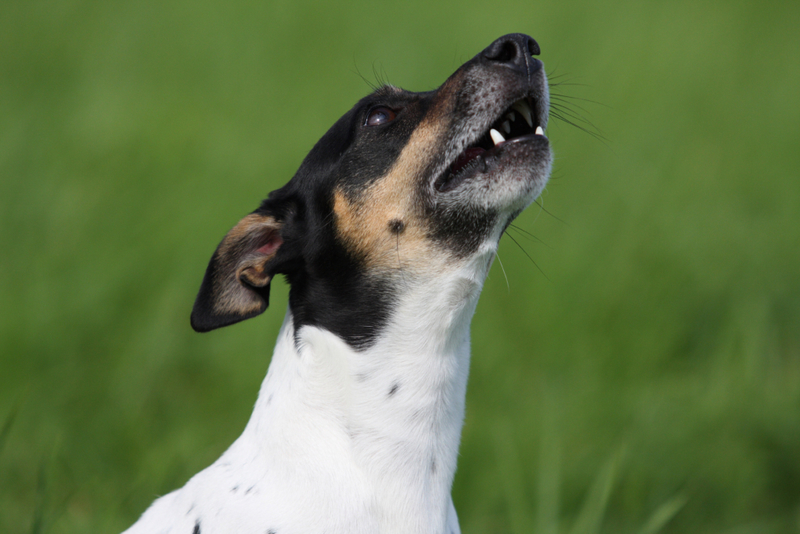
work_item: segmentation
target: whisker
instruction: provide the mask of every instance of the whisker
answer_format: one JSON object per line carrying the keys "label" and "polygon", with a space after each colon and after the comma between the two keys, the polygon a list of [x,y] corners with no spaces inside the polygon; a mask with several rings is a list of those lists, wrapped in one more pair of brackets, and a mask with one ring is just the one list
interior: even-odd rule
{"label": "whisker", "polygon": [[567,108],[572,110],[574,108],[584,112],[589,115],[591,115],[591,112],[567,98],[561,97],[557,95],[551,95],[551,106],[562,107]]}
{"label": "whisker", "polygon": [[540,203],[538,199],[537,199],[533,202],[538,206],[539,206],[541,210],[558,221],[570,228],[572,227],[565,221],[556,216],[550,212]]}
{"label": "whisker", "polygon": [[614,109],[612,107],[604,103],[597,101],[585,98],[569,95],[557,93],[552,93],[551,91],[550,95],[551,99],[555,97],[559,97],[561,99],[575,100],[587,102],[605,107],[610,109]]}
{"label": "whisker", "polygon": [[508,236],[520,249],[528,258],[545,278],[549,281],[551,281],[531,256],[520,244],[513,236],[506,231],[504,234]]}
{"label": "whisker", "polygon": [[549,84],[551,87],[568,86],[589,87],[589,85],[587,84],[572,82],[559,82],[557,83],[553,83]]}
{"label": "whisker", "polygon": [[581,122],[594,129],[594,130],[598,130],[591,121],[567,105],[562,103],[557,104],[551,104],[551,110],[555,109],[554,110],[558,113],[562,113],[565,115],[570,117],[579,122]]}
{"label": "whisker", "polygon": [[407,289],[409,287],[407,282],[405,278],[405,274],[402,265],[399,248],[399,241],[400,237],[399,234],[395,236],[396,238],[396,250],[398,265],[398,270],[400,271],[401,277],[404,285]]}
{"label": "whisker", "polygon": [[539,243],[543,245],[548,248],[553,248],[545,242],[540,238],[536,236],[530,232],[514,224],[510,224],[508,227],[520,233],[529,240],[535,242]]}
{"label": "whisker", "polygon": [[507,284],[507,289],[510,294],[510,284],[505,270],[499,255],[499,251],[495,253],[495,257],[496,257],[499,263],[505,279]]}
{"label": "whisker", "polygon": [[559,113],[562,110],[557,110],[553,111],[551,108],[551,116],[568,124],[573,126],[595,138],[597,140],[603,143],[604,145],[609,146],[606,138],[600,134],[589,129],[576,123],[564,116]]}

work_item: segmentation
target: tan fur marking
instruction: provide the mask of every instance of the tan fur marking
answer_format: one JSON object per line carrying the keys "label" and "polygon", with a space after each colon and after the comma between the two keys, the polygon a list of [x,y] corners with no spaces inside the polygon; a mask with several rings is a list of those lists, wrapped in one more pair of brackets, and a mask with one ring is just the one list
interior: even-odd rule
{"label": "tan fur marking", "polygon": [[[428,224],[422,217],[422,211],[418,198],[419,183],[428,164],[439,153],[445,125],[436,109],[432,109],[414,132],[394,165],[386,175],[375,182],[355,199],[338,190],[334,194],[334,211],[339,237],[371,267],[388,269],[407,268],[433,260],[432,255],[442,255],[426,237]],[[389,226],[392,220],[401,220],[404,224],[403,232],[393,232]]]}
{"label": "tan fur marking", "polygon": [[[438,89],[436,99],[429,108],[425,117],[416,128],[394,165],[385,176],[375,182],[356,198],[337,190],[334,194],[334,212],[339,236],[347,246],[372,267],[386,270],[424,268],[430,269],[432,263],[445,264],[449,258],[427,238],[428,222],[423,218],[418,193],[421,180],[433,178],[422,176],[427,167],[443,150],[452,109],[455,104],[455,92],[461,85],[462,71],[458,71]],[[393,232],[389,225],[392,220],[401,220],[404,224],[402,232]]]}

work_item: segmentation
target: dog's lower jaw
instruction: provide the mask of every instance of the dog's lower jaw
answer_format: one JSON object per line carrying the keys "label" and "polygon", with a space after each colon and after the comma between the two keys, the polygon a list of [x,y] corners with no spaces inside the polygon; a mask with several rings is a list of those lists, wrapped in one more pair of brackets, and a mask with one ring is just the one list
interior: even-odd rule
{"label": "dog's lower jaw", "polygon": [[[349,533],[459,534],[460,530],[450,495],[462,425],[469,363],[469,326],[492,254],[492,250],[472,260],[472,266],[432,280],[405,279],[406,288],[389,323],[374,345],[358,351],[327,330],[306,326],[295,332],[290,309],[286,316],[267,375],[246,430],[218,461],[191,479],[185,487],[158,500],[129,532],[162,532],[191,533],[197,523],[201,532]],[[164,526],[178,522],[170,531]]]}

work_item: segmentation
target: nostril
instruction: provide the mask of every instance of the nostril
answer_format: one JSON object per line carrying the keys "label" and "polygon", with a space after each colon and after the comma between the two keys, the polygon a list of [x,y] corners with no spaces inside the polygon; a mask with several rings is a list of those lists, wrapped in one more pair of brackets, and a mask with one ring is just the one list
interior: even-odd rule
{"label": "nostril", "polygon": [[487,48],[482,54],[484,58],[492,62],[510,65],[517,65],[522,66],[527,64],[527,57],[540,54],[540,49],[537,42],[529,36],[522,34],[509,34],[498,39]]}
{"label": "nostril", "polygon": [[510,62],[517,57],[518,50],[515,42],[507,41],[500,45],[496,51],[492,51],[493,55],[488,57],[488,58],[498,62],[505,63]]}
{"label": "nostril", "polygon": [[527,48],[528,46],[528,51],[530,55],[535,56],[540,54],[540,49],[538,43],[533,39],[529,37],[528,36]]}

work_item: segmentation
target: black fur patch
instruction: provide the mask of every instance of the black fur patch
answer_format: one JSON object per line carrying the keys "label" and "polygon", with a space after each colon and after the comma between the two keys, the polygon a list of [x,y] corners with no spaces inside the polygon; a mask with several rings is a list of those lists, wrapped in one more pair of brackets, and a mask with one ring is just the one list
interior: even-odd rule
{"label": "black fur patch", "polygon": [[[359,256],[337,240],[332,223],[333,193],[336,188],[354,196],[387,173],[422,117],[426,106],[418,94],[383,88],[360,102],[331,127],[310,152],[291,181],[267,198],[256,212],[274,217],[283,223],[281,234],[284,241],[270,268],[271,272],[284,274],[291,286],[289,301],[296,329],[308,324],[324,328],[341,337],[355,348],[367,348],[379,334],[389,317],[396,295],[392,284],[366,271]],[[397,119],[391,123],[377,127],[366,127],[364,122],[369,111],[378,105],[399,110]]]}
{"label": "black fur patch", "polygon": [[433,220],[431,238],[439,242],[448,249],[460,257],[466,257],[475,252],[491,230],[497,219],[497,213],[491,210],[470,210],[441,208],[430,212],[430,216]]}
{"label": "black fur patch", "polygon": [[[489,134],[487,126],[499,118],[499,114],[523,97],[534,101],[546,91],[540,62],[529,57],[539,50],[531,38],[516,34],[502,38],[459,68],[437,91],[414,93],[385,85],[364,98],[338,120],[313,147],[294,176],[284,187],[272,192],[254,213],[278,222],[281,243],[262,270],[265,280],[284,273],[290,285],[289,302],[297,332],[306,324],[328,330],[358,350],[370,347],[386,327],[401,289],[390,271],[394,266],[370,264],[374,257],[387,257],[386,250],[380,248],[384,237],[396,236],[398,251],[401,239],[416,240],[409,249],[421,254],[430,252],[419,240],[426,239],[443,253],[461,259],[475,252],[497,224],[499,212],[463,201],[463,181],[437,191],[435,183],[452,170],[457,158]],[[549,147],[542,137],[540,154],[521,152],[511,171],[549,164]],[[385,108],[387,120],[372,122],[367,120],[375,108]],[[233,319],[241,320],[264,311],[252,306]],[[266,307],[269,286],[253,291]],[[364,219],[363,212],[377,207],[375,212],[387,218]],[[399,198],[409,201],[398,214],[390,212]],[[476,184],[487,178],[461,174],[462,180]],[[228,323],[216,322],[205,329],[212,329]],[[466,192],[480,193],[477,186]],[[497,154],[490,145],[485,152]]]}

